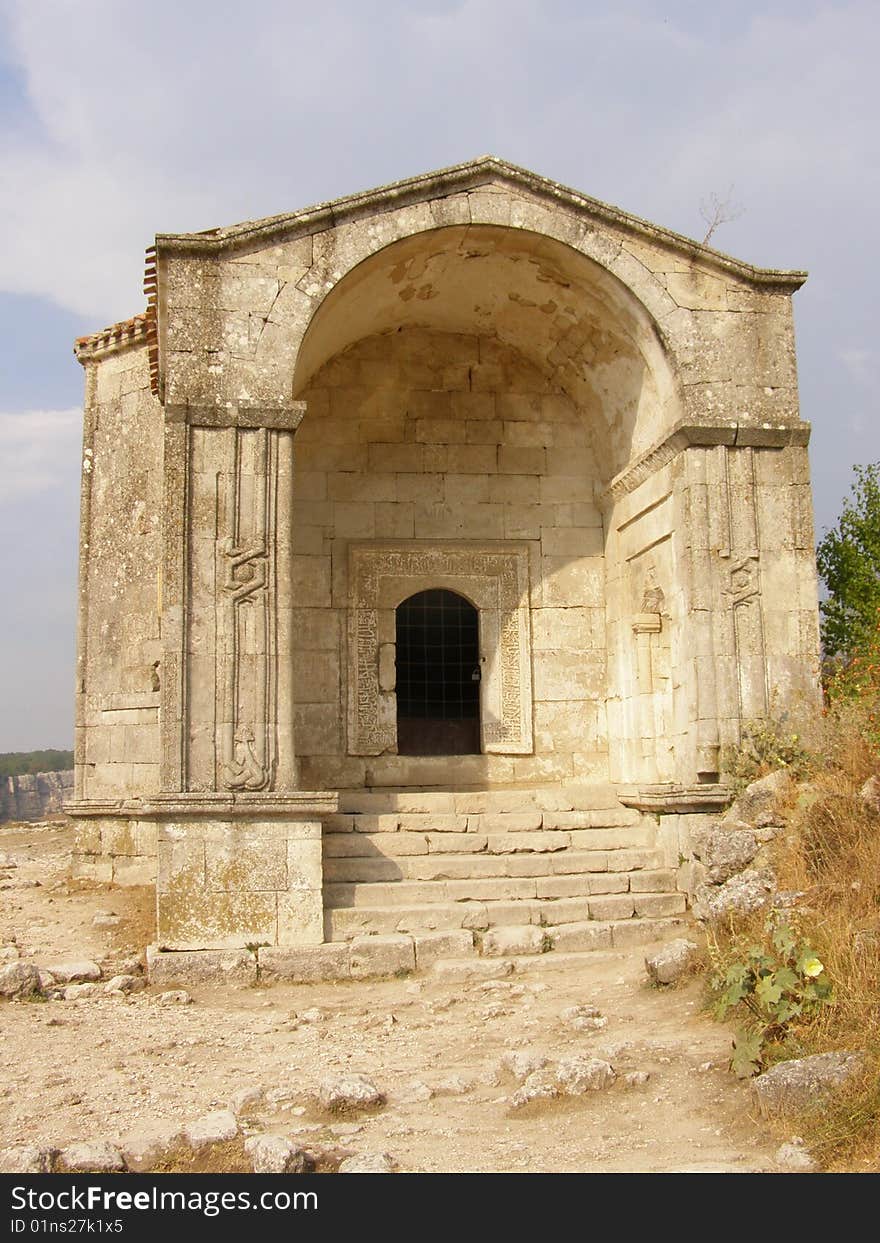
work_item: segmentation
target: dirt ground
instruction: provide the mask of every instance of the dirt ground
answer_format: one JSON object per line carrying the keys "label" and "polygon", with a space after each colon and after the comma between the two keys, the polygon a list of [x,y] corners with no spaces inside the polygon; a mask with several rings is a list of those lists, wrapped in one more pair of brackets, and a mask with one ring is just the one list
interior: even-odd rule
{"label": "dirt ground", "polygon": [[[0,1005],[5,1073],[0,1088],[0,1147],[120,1138],[138,1124],[156,1119],[183,1121],[226,1105],[237,1090],[258,1086],[267,1096],[250,1125],[310,1144],[334,1144],[356,1153],[390,1153],[402,1171],[541,1172],[773,1171],[778,1138],[757,1120],[748,1087],[727,1071],[731,1032],[702,1013],[699,981],[663,991],[647,986],[643,961],[650,949],[547,956],[522,961],[506,979],[455,982],[424,976],[379,981],[192,991],[193,1005],[158,1005],[155,989],[119,997]],[[57,824],[0,827],[0,850],[19,864],[0,877],[0,945],[16,940],[22,957],[44,966],[64,958],[94,958],[112,975],[113,965],[142,952],[152,932],[152,892],[66,882],[70,830]],[[499,1065],[510,1050],[531,1050],[554,1060],[577,1052],[609,1060],[619,1075],[612,1088],[512,1111],[508,1101],[517,1084]],[[309,1100],[327,1071],[366,1072],[388,1096],[388,1106],[376,1115],[331,1123],[315,1114]],[[608,1023],[599,1031],[577,1031],[561,1013],[574,1005],[596,1005]],[[96,912],[115,912],[122,922],[110,931],[92,926]],[[631,1086],[625,1082],[628,1072],[648,1072],[647,1082]]]}

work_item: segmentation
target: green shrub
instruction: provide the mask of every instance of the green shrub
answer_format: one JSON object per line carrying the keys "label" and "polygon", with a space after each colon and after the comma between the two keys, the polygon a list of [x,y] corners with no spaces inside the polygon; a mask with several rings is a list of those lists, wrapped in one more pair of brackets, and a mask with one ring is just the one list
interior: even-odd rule
{"label": "green shrub", "polygon": [[723,1021],[732,1010],[743,1013],[744,1021],[736,1036],[732,1068],[739,1078],[748,1078],[764,1068],[771,1046],[783,1043],[789,1036],[794,1025],[809,1022],[831,996],[832,988],[823,964],[813,948],[796,927],[793,913],[774,911],[765,924],[761,943],[746,944],[741,940],[733,940],[722,949],[717,939],[709,939],[713,971],[709,984],[714,996],[714,1016]]}

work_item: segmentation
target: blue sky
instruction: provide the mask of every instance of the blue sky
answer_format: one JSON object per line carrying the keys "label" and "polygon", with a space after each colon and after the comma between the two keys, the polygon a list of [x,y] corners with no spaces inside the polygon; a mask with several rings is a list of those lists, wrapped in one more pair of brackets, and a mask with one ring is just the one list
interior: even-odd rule
{"label": "blue sky", "polygon": [[330,0],[322,5],[291,0],[244,3],[154,0],[148,10],[113,0],[0,0],[0,565],[6,606],[0,613],[0,750],[71,745],[81,373],[70,352],[73,338],[142,310],[143,251],[156,232],[198,230],[293,209],[490,152],[698,239],[706,232],[700,206],[714,193],[743,209],[712,238],[717,247],[759,265],[810,269],[810,280],[795,299],[802,414],[814,424],[811,453],[818,532],[835,521],[855,463],[879,460],[876,213],[880,194],[878,58],[880,7],[875,3],[593,3],[588,0]]}

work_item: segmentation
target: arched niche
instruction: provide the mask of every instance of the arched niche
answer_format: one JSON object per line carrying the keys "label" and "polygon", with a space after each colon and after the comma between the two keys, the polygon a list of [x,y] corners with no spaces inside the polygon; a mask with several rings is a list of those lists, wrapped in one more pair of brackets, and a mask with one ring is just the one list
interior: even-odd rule
{"label": "arched niche", "polygon": [[391,244],[359,263],[333,285],[314,313],[299,348],[293,383],[294,398],[306,392],[313,377],[329,360],[364,338],[414,327],[449,333],[470,333],[493,337],[523,354],[567,394],[581,412],[606,484],[657,439],[659,429],[674,424],[679,405],[677,389],[657,325],[639,300],[617,277],[567,244],[527,230],[482,224],[449,226],[417,233]]}

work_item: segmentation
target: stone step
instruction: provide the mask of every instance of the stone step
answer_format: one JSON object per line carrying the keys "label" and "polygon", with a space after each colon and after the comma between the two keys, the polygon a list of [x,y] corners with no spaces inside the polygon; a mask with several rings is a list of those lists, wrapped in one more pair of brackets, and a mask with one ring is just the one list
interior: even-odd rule
{"label": "stone step", "polygon": [[490,834],[462,831],[413,832],[409,831],[385,832],[336,832],[325,834],[323,840],[324,858],[385,856],[392,857],[433,854],[489,854],[510,855],[524,853],[552,853],[573,849],[579,851],[611,851],[652,848],[656,843],[656,825],[649,821],[638,825],[610,828],[575,829],[568,831],[547,831],[541,830]]}
{"label": "stone step", "polygon": [[344,941],[363,934],[410,933],[457,929],[480,930],[501,926],[531,924],[548,927],[618,920],[664,919],[684,914],[686,906],[685,895],[677,893],[641,893],[637,892],[586,897],[550,899],[502,897],[453,901],[415,902],[405,904],[328,907],[325,911],[325,936],[328,941]]}
{"label": "stone step", "polygon": [[589,785],[514,787],[452,791],[401,789],[365,790],[343,790],[339,792],[339,813],[386,814],[397,812],[410,813],[477,814],[485,812],[510,813],[533,811],[620,810],[621,805],[614,787],[608,784]]}
{"label": "stone step", "polygon": [[325,883],[371,883],[375,882],[464,880],[491,877],[573,877],[579,880],[593,874],[626,875],[634,871],[643,872],[649,883],[630,885],[633,889],[643,887],[664,891],[675,886],[675,872],[661,868],[662,858],[659,850],[595,851],[568,850],[555,853],[485,854],[437,854],[388,857],[383,855],[325,857],[323,866]]}
{"label": "stone step", "polygon": [[357,832],[370,833],[388,833],[402,831],[421,833],[464,832],[493,834],[530,832],[538,830],[557,831],[589,829],[612,829],[645,823],[647,827],[654,827],[654,822],[636,810],[618,805],[614,808],[553,810],[530,808],[507,811],[464,812],[438,808],[432,811],[388,810],[377,812],[361,811],[337,812],[323,816],[323,826],[326,834]]}
{"label": "stone step", "polygon": [[243,987],[257,984],[295,983],[375,978],[429,971],[447,982],[497,978],[542,967],[575,966],[583,952],[615,950],[656,943],[680,934],[687,926],[684,918],[674,916],[592,920],[539,927],[530,924],[486,925],[485,931],[453,928],[433,930],[415,927],[412,932],[378,933],[371,929],[354,931],[346,937],[316,945],[288,947],[261,947],[253,954],[243,950],[210,950],[171,953],[148,947],[147,967],[150,984],[166,987],[199,987],[207,984]]}

